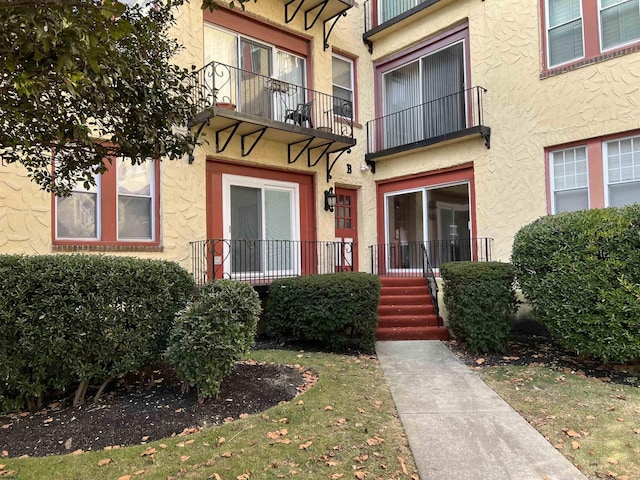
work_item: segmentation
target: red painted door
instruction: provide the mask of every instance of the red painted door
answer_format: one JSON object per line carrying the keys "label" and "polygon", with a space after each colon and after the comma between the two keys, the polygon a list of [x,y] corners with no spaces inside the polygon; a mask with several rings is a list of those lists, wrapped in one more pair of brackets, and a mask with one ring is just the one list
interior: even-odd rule
{"label": "red painted door", "polygon": [[335,232],[336,242],[343,242],[340,255],[337,261],[336,271],[358,271],[357,236],[357,191],[348,189],[336,188],[336,205],[334,210],[335,220]]}

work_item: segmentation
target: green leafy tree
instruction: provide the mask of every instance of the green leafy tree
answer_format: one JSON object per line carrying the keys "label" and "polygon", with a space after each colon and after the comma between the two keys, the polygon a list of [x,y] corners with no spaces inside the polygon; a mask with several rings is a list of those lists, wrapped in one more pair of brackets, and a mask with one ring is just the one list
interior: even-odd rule
{"label": "green leafy tree", "polygon": [[[149,158],[179,159],[194,148],[196,139],[185,126],[192,113],[191,96],[191,70],[173,64],[171,60],[182,46],[170,36],[170,28],[175,25],[175,12],[184,0],[146,0],[147,4],[134,0],[0,0],[0,157],[4,163],[22,163],[29,175],[42,189],[61,195],[68,194],[75,183],[94,184],[94,175],[106,171],[105,159],[120,156],[128,157],[138,164]],[[204,0],[202,7],[212,9],[218,7],[214,0]],[[52,171],[52,158],[55,154],[55,176]],[[248,0],[235,1],[243,7]]]}

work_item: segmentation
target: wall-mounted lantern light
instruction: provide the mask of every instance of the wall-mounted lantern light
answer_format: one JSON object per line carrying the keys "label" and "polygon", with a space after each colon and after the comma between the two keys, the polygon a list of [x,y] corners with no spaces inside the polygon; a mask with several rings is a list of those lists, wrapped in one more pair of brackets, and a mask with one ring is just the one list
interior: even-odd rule
{"label": "wall-mounted lantern light", "polygon": [[333,187],[328,188],[330,189],[324,191],[324,200],[325,198],[324,210],[333,212],[336,204],[336,201],[337,197],[333,190]]}

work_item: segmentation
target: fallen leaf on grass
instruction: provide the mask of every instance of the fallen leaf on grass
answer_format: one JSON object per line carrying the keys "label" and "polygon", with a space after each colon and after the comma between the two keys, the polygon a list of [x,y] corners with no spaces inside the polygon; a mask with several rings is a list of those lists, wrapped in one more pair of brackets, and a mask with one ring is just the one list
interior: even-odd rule
{"label": "fallen leaf on grass", "polygon": [[131,476],[129,475],[124,475],[120,477],[119,476],[117,480],[131,480]]}
{"label": "fallen leaf on grass", "polygon": [[314,442],[310,441],[308,441],[301,444],[299,444],[298,448],[301,450],[305,450],[309,448],[312,444]]}
{"label": "fallen leaf on grass", "polygon": [[141,457],[148,456],[150,456],[156,453],[157,453],[157,449],[153,448],[149,448],[140,454]]}
{"label": "fallen leaf on grass", "polygon": [[330,480],[338,480],[344,477],[344,474],[342,473],[336,473],[329,476]]}
{"label": "fallen leaf on grass", "polygon": [[194,438],[189,440],[185,441],[182,441],[176,444],[176,447],[180,447],[181,448],[191,444],[195,442]]}
{"label": "fallen leaf on grass", "polygon": [[16,471],[10,470],[3,470],[1,471],[0,472],[0,477],[5,476],[7,476],[12,475],[16,473]]}
{"label": "fallen leaf on grass", "polygon": [[478,358],[475,362],[476,364],[481,365],[486,362],[484,358]]}
{"label": "fallen leaf on grass", "polygon": [[169,447],[165,444],[160,444],[159,447],[163,449],[165,449]]}
{"label": "fallen leaf on grass", "polygon": [[612,457],[610,457],[605,460],[605,461],[610,464],[616,465],[620,462],[618,460]]}
{"label": "fallen leaf on grass", "polygon": [[278,443],[287,445],[291,443],[291,440],[287,438],[280,438],[282,439],[278,439],[273,443]]}
{"label": "fallen leaf on grass", "polygon": [[251,475],[248,471],[243,474],[236,476],[237,480],[247,480],[249,479]]}
{"label": "fallen leaf on grass", "polygon": [[354,477],[359,480],[363,480],[366,478],[367,472],[362,471],[358,471],[354,473]]}
{"label": "fallen leaf on grass", "polygon": [[225,437],[220,437],[218,440],[218,445],[224,444],[226,441]]}
{"label": "fallen leaf on grass", "polygon": [[564,432],[568,435],[567,436],[574,438],[581,438],[582,435],[579,433],[573,430],[567,430]]}
{"label": "fallen leaf on grass", "polygon": [[69,455],[75,456],[79,455],[85,452],[81,449],[78,449],[74,451]]}
{"label": "fallen leaf on grass", "polygon": [[220,456],[226,458],[230,458],[232,455],[233,454],[229,451],[228,451],[221,453]]}
{"label": "fallen leaf on grass", "polygon": [[381,438],[377,436],[374,436],[374,437],[367,440],[367,444],[370,446],[375,446],[379,445],[384,442],[384,439]]}
{"label": "fallen leaf on grass", "polygon": [[333,406],[329,405],[325,407],[324,410],[327,411],[331,411],[333,410]]}
{"label": "fallen leaf on grass", "polygon": [[368,455],[364,454],[363,455],[355,457],[354,460],[355,461],[361,463],[365,462],[369,457]]}
{"label": "fallen leaf on grass", "polygon": [[184,455],[180,457],[181,462],[185,462],[190,459],[190,456]]}
{"label": "fallen leaf on grass", "polygon": [[134,476],[139,476],[144,474],[145,472],[145,470],[143,469],[139,470],[135,472],[134,471]]}
{"label": "fallen leaf on grass", "polygon": [[8,451],[4,450],[0,453],[0,457],[8,457],[9,453]]}
{"label": "fallen leaf on grass", "polygon": [[113,463],[113,460],[109,458],[106,458],[101,460],[96,464],[101,467],[109,464]]}
{"label": "fallen leaf on grass", "polygon": [[401,468],[404,475],[408,475],[408,472],[405,461],[402,457],[397,457],[399,462],[400,462]]}
{"label": "fallen leaf on grass", "polygon": [[218,473],[214,473],[208,477],[209,479],[218,480],[222,480],[222,478]]}
{"label": "fallen leaf on grass", "polygon": [[143,436],[141,439],[142,442],[144,442],[148,441],[150,437],[148,436]]}

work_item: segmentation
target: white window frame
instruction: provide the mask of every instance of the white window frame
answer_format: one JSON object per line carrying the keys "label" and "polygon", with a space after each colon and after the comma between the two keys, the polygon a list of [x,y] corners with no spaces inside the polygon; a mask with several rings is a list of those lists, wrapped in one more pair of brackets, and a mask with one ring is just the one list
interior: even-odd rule
{"label": "white window frame", "polygon": [[[291,224],[293,233],[291,242],[300,242],[300,210],[299,183],[227,174],[222,174],[222,200],[223,238],[231,240],[231,192],[231,186],[249,187],[259,189],[264,192],[265,189],[292,192]],[[254,273],[268,277],[275,274],[279,276],[300,274],[301,268],[301,257],[300,250],[297,246],[294,255],[294,262],[293,269],[289,271],[273,271],[267,270],[266,264],[263,272],[238,272],[237,277],[241,277],[249,273]],[[223,242],[223,255],[224,261],[223,272],[232,274],[230,248],[229,242]],[[261,241],[265,241],[264,235],[266,226],[266,209],[262,207],[262,224]],[[264,195],[262,201],[264,207]]]}
{"label": "white window frame", "polygon": [[[352,117],[355,121],[355,63],[353,59],[340,55],[336,53],[332,53],[332,58],[334,57],[349,64],[350,68],[350,87],[349,89],[351,93]],[[344,86],[335,84],[333,80],[333,71],[332,73],[332,95],[337,98],[333,89],[336,88],[345,89]],[[340,117],[345,118],[343,115],[335,114]]]}
{"label": "white window frame", "polygon": [[[119,191],[120,178],[118,169],[116,168],[115,178],[116,182],[116,190],[115,194],[116,208],[116,226],[115,224],[117,242],[152,242],[156,241],[156,215],[155,215],[157,200],[155,176],[156,167],[154,159],[148,159],[138,166],[150,165],[150,195],[124,194],[120,194]],[[119,200],[121,195],[127,197],[150,198],[150,220],[151,236],[148,238],[143,237],[137,238],[121,238],[119,227]],[[119,157],[114,163],[121,161],[131,162],[130,158],[125,158]]]}
{"label": "white window frame", "polygon": [[551,64],[550,43],[550,37],[549,33],[552,28],[554,29],[572,22],[576,20],[576,18],[568,22],[550,27],[550,20],[549,15],[550,9],[549,2],[552,0],[545,0],[545,27],[546,49],[546,54],[547,68],[553,68],[572,63],[585,58],[586,54],[586,44],[585,33],[584,16],[583,1],[580,0],[580,19],[582,26],[582,42],[583,52],[582,56],[574,58],[558,64]]}
{"label": "white window frame", "polygon": [[[94,242],[101,239],[102,230],[101,229],[102,225],[101,212],[102,202],[101,179],[101,175],[95,176],[96,213],[95,223],[96,223],[96,237],[64,237],[59,235],[58,228],[58,197],[55,198],[55,218],[54,216],[55,224],[55,239],[62,241],[90,242]],[[72,190],[72,193],[90,193],[80,185],[77,182],[75,186]],[[83,188],[76,188],[79,186]]]}
{"label": "white window frame", "polygon": [[[609,192],[610,183],[609,180],[609,162],[608,147],[610,143],[619,142],[630,139],[637,139],[638,142],[640,142],[640,136],[635,135],[618,138],[605,141],[602,141],[602,151],[603,171],[604,193],[604,207],[610,207]],[[631,181],[625,181],[617,182],[614,184],[619,184],[640,182],[640,179],[636,180],[635,179]]]}
{"label": "white window frame", "polygon": [[[619,0],[617,4],[608,7],[602,8],[602,0],[598,0],[597,5],[597,13],[599,41],[599,48],[602,53],[614,50],[630,45],[640,42],[640,37],[630,41],[614,45],[605,49],[603,45],[602,24],[602,11],[618,6],[622,3],[624,3],[628,0]],[[634,0],[634,1],[638,2],[638,7],[640,10],[640,1]]]}
{"label": "white window frame", "polygon": [[[555,193],[559,192],[575,190],[586,188],[587,190],[587,209],[591,209],[591,195],[589,169],[589,163],[588,144],[580,145],[572,147],[555,150],[549,152],[548,161],[550,188],[551,210],[552,214],[557,214],[556,206]],[[578,149],[580,148],[585,148],[585,153],[586,171],[587,179],[585,187],[580,187],[556,189],[555,180],[554,155],[556,154]]]}

